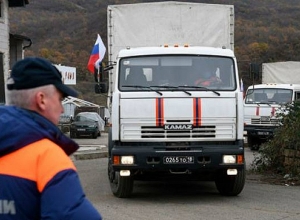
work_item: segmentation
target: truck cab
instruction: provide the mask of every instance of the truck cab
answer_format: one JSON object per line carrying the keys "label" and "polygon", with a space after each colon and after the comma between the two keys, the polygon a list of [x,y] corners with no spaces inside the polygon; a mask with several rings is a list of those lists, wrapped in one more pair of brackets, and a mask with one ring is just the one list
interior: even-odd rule
{"label": "truck cab", "polygon": [[300,97],[300,84],[280,84],[270,83],[268,84],[260,84],[248,87],[245,97],[244,102],[244,129],[247,133],[248,145],[252,150],[258,149],[261,144],[265,142],[273,136],[275,130],[280,124],[280,119],[277,114],[283,111],[285,105],[294,101],[299,101]]}
{"label": "truck cab", "polygon": [[[215,181],[217,188],[222,195],[237,195],[242,191],[245,181],[245,169],[243,139],[243,95],[240,91],[236,60],[232,51],[228,49],[203,47],[175,46],[176,47],[163,46],[161,47],[131,48],[124,49],[119,52],[115,68],[115,77],[111,83],[114,87],[111,100],[112,118],[112,126],[109,134],[108,151],[108,176],[113,194],[118,197],[129,197],[132,193],[135,180],[166,180],[178,179]],[[216,82],[211,82],[204,85],[195,84],[208,69],[212,77],[217,78]]]}

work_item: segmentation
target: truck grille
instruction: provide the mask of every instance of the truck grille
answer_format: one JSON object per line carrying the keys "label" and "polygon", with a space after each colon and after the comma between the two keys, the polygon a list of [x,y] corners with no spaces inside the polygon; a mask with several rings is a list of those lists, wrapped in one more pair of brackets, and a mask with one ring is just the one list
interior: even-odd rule
{"label": "truck grille", "polygon": [[195,127],[191,130],[166,130],[165,131],[163,127],[149,126],[142,126],[141,129],[141,138],[214,138],[216,135],[216,130],[215,126],[203,126]]}
{"label": "truck grille", "polygon": [[279,119],[276,118],[264,117],[263,116],[259,118],[251,118],[251,124],[255,124],[270,125],[277,124],[279,123]]}

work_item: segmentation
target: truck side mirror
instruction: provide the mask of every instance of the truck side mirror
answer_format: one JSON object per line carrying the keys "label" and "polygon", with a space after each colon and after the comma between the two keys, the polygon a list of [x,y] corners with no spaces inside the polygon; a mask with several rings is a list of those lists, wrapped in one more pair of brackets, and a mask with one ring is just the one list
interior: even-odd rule
{"label": "truck side mirror", "polygon": [[107,81],[108,75],[108,71],[114,68],[113,65],[110,65],[106,67],[104,67],[102,61],[99,65],[99,72],[95,67],[94,70],[94,78],[96,83],[97,83],[94,88],[96,94],[105,93],[109,92],[108,91],[108,85]]}
{"label": "truck side mirror", "polygon": [[108,87],[106,82],[101,83],[95,84],[95,85],[94,89],[96,94],[107,93],[108,91]]}
{"label": "truck side mirror", "polygon": [[99,83],[100,81],[101,83],[101,79],[102,69],[101,66],[98,74],[98,71],[95,67],[94,70],[94,78],[95,82]]}
{"label": "truck side mirror", "polygon": [[94,90],[96,94],[100,94],[101,92],[101,88],[100,84],[95,84]]}
{"label": "truck side mirror", "polygon": [[95,66],[94,69],[94,76],[95,82],[100,83],[98,82],[103,82],[104,78],[103,80],[103,77],[105,70],[103,66],[103,65],[102,61],[100,64],[99,62],[99,71]]}
{"label": "truck side mirror", "polygon": [[250,78],[252,78],[256,80],[260,79],[259,78],[259,64],[255,63],[250,63]]}
{"label": "truck side mirror", "polygon": [[101,93],[107,93],[108,91],[108,89],[107,82],[102,82],[104,83],[100,83],[101,87]]}

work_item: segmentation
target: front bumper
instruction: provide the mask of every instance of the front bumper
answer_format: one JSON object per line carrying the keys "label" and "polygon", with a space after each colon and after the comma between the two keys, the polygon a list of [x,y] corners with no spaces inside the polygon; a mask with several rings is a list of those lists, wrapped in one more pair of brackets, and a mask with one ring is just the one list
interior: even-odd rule
{"label": "front bumper", "polygon": [[[128,144],[125,146],[114,146],[111,150],[110,159],[113,160],[114,156],[134,156],[134,164],[130,165],[118,164],[113,164],[112,166],[115,171],[126,170],[130,170],[132,174],[154,173],[156,176],[160,173],[164,175],[171,174],[199,174],[201,173],[212,174],[222,170],[233,169],[239,170],[244,168],[244,154],[243,141],[238,141],[231,144],[223,144],[219,143],[217,144],[185,146],[163,146],[163,144],[156,144],[142,145],[138,143]],[[242,163],[223,164],[223,155],[241,155],[243,159]],[[167,163],[167,161],[173,161],[174,163]],[[174,162],[178,158],[179,163]],[[188,159],[193,158],[192,161]]]}
{"label": "front bumper", "polygon": [[274,130],[278,127],[276,126],[263,126],[249,125],[245,125],[244,130],[247,131],[247,135],[249,136],[250,135],[256,137],[266,138],[274,135]]}
{"label": "front bumper", "polygon": [[92,135],[97,134],[98,130],[97,128],[71,128],[70,131],[71,132],[76,134],[77,135],[81,136]]}

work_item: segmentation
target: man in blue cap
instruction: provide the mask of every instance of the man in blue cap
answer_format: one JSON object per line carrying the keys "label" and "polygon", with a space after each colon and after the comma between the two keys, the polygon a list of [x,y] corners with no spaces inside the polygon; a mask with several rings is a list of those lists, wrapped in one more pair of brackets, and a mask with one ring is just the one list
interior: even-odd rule
{"label": "man in blue cap", "polygon": [[24,220],[45,219],[99,220],[102,216],[85,197],[75,166],[69,156],[79,148],[78,144],[63,134],[57,127],[60,116],[64,110],[61,101],[68,96],[77,96],[77,92],[63,84],[61,74],[50,62],[42,58],[30,57],[19,61],[13,66],[10,77],[7,81],[7,106],[0,106],[0,203],[3,207],[0,212],[0,219],[20,219]]}

